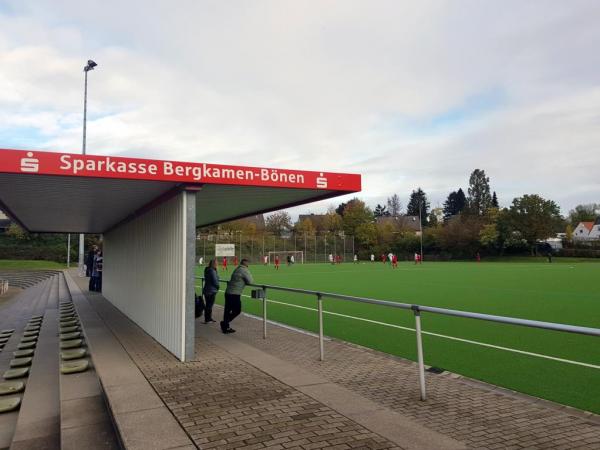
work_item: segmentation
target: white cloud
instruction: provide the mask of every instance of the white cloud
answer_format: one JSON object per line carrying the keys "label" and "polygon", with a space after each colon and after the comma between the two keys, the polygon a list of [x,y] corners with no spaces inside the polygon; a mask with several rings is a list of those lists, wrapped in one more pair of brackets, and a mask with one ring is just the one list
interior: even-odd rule
{"label": "white cloud", "polygon": [[[90,73],[90,120],[88,124],[89,152],[363,173],[363,197],[373,204],[398,191],[405,203],[411,190],[419,186],[429,193],[433,204],[441,203],[449,191],[465,186],[469,173],[476,167],[485,169],[502,202],[508,204],[514,195],[535,192],[558,201],[565,212],[579,202],[600,201],[600,184],[596,179],[599,157],[600,59],[598,50],[600,6],[596,1],[400,2],[298,2],[284,1],[241,3],[198,1],[162,2],[83,2],[65,1],[10,2],[0,18],[0,138],[14,127],[13,142],[31,143],[30,129],[37,130],[39,147],[70,151],[80,149],[83,66],[89,57],[99,62],[98,69]],[[470,98],[492,91],[503,92],[497,104],[464,114]],[[458,110],[456,119],[438,129],[414,129],[414,124],[425,124]],[[302,209],[325,208],[329,201]]]}

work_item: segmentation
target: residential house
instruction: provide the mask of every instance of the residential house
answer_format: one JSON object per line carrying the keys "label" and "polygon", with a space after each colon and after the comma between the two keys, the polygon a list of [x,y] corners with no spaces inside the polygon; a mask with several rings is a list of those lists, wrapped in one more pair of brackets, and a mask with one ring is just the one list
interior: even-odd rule
{"label": "residential house", "polygon": [[589,239],[591,239],[600,240],[600,215],[596,220],[589,234]]}
{"label": "residential house", "polygon": [[[590,234],[594,227],[595,223],[591,221],[587,221],[585,222],[580,222],[574,230],[573,233],[573,240],[586,240],[590,239]],[[598,223],[598,220],[595,222]]]}

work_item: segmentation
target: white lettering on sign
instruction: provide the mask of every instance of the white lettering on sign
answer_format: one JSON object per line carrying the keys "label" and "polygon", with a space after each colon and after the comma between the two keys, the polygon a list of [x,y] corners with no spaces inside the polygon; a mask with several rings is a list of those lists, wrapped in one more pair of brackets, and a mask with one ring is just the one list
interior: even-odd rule
{"label": "white lettering on sign", "polygon": [[[212,167],[206,164],[189,164],[167,161],[153,163],[148,161],[125,161],[107,157],[79,157],[68,154],[62,154],[59,159],[60,163],[59,170],[67,171],[74,175],[80,174],[89,175],[123,174],[128,175],[150,175],[160,177],[178,178],[184,181],[202,181],[209,182],[213,180],[217,182],[224,180],[247,182],[259,181],[276,184],[301,185],[305,184],[305,175],[301,173],[293,173],[276,169]],[[22,166],[24,171],[33,171],[33,159],[23,158]],[[327,178],[317,178],[317,187],[327,188]]]}
{"label": "white lettering on sign", "polygon": [[170,162],[163,162],[163,171],[164,175],[169,176],[173,175],[187,178],[191,178],[196,181],[200,181],[202,174],[202,168],[198,166],[182,165],[176,163]]}
{"label": "white lettering on sign", "polygon": [[33,158],[33,152],[28,152],[26,158],[22,158],[20,162],[20,167],[22,172],[34,173],[39,171],[39,161],[37,158]]}

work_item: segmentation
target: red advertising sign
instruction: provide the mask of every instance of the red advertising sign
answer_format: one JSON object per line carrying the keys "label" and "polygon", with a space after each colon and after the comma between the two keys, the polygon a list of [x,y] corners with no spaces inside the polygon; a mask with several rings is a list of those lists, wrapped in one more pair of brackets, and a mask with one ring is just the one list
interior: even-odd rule
{"label": "red advertising sign", "polygon": [[350,174],[252,167],[199,163],[155,160],[93,155],[86,155],[27,150],[0,149],[0,173],[36,174],[104,178],[133,179],[176,182],[192,184],[220,184],[309,189],[355,192],[361,190],[361,177],[357,174]]}

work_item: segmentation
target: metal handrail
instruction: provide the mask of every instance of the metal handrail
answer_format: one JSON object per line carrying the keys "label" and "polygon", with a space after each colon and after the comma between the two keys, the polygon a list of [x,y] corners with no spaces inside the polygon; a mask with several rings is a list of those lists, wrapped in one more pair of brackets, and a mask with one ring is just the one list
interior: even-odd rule
{"label": "metal handrail", "polygon": [[[417,342],[417,353],[418,359],[421,400],[426,400],[426,393],[424,373],[424,359],[423,354],[421,324],[420,318],[421,312],[426,312],[457,317],[467,318],[548,330],[600,337],[600,329],[587,327],[517,318],[434,307],[398,302],[346,295],[327,292],[262,284],[248,284],[247,286],[263,289],[264,293],[263,300],[263,339],[267,338],[267,298],[266,293],[268,289],[316,296],[318,304],[320,352],[320,360],[324,361],[323,316],[323,308],[322,301],[324,297],[355,302],[372,304],[413,311],[415,318],[415,327]],[[205,278],[197,275],[195,279],[201,279],[203,283]],[[218,280],[222,283],[228,284],[230,280]]]}

